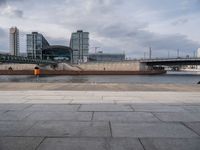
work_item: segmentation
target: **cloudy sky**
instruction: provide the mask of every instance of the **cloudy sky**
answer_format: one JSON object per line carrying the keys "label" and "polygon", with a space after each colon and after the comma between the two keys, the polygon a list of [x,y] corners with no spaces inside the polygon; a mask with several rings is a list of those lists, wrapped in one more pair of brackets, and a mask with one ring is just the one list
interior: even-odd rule
{"label": "cloudy sky", "polygon": [[51,44],[69,45],[69,41],[71,33],[79,29],[90,32],[90,51],[94,53],[94,47],[98,47],[105,52],[111,53],[115,52],[120,53],[125,52],[129,57],[140,58],[144,56],[144,53],[148,53],[149,47],[152,47],[153,57],[168,57],[168,53],[172,57],[176,57],[178,48],[180,51],[180,56],[184,57],[187,55],[193,56],[197,48],[200,47],[200,0],[0,0],[0,51],[9,51],[8,29],[12,26],[17,26],[20,31],[20,47],[21,52],[26,52],[26,34],[35,31],[42,33]]}

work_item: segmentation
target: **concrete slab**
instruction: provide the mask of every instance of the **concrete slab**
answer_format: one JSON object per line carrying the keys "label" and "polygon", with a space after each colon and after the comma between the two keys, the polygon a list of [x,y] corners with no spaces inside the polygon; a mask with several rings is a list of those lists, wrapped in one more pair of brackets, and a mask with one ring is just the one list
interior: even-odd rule
{"label": "concrete slab", "polygon": [[137,104],[135,105],[130,105],[133,107],[135,111],[146,112],[185,112],[185,111],[182,107],[178,106],[173,106],[154,104],[143,104],[139,105],[141,104],[137,105]]}
{"label": "concrete slab", "polygon": [[200,148],[200,139],[169,139],[166,138],[162,139],[141,139],[143,146],[144,144],[145,150],[199,150]]}
{"label": "concrete slab", "polygon": [[143,150],[142,146],[139,141],[138,139],[119,139],[121,138],[115,139],[111,139],[93,138],[47,138],[40,146],[38,149],[41,150],[64,150],[62,149],[69,150],[110,150]]}
{"label": "concrete slab", "polygon": [[93,120],[96,121],[104,121],[121,122],[157,122],[159,121],[153,114],[144,112],[95,112],[94,115]]}
{"label": "concrete slab", "polygon": [[191,112],[199,112],[200,114],[200,105],[198,106],[184,106],[183,108]]}
{"label": "concrete slab", "polygon": [[25,132],[32,127],[35,123],[34,121],[0,121],[0,137],[5,136],[24,136]]}
{"label": "concrete slab", "polygon": [[43,95],[33,96],[28,96],[24,99],[29,100],[53,100],[51,99],[56,100],[63,100],[64,98],[64,96],[55,96],[51,95],[50,97],[47,93],[47,95]]}
{"label": "concrete slab", "polygon": [[76,122],[58,121],[39,121],[25,134],[28,136],[54,136],[73,137],[110,137],[111,135],[110,131],[109,124],[105,122]]}
{"label": "concrete slab", "polygon": [[107,150],[105,141],[104,139],[100,139],[88,138],[90,139],[84,138],[47,138],[40,146],[38,149],[39,150]]}
{"label": "concrete slab", "polygon": [[92,117],[92,112],[63,112],[65,111],[61,112],[56,112],[56,110],[53,112],[54,111],[50,112],[34,112],[29,116],[25,119],[30,120],[61,120],[78,121],[91,121]]}
{"label": "concrete slab", "polygon": [[33,112],[21,111],[10,111],[0,114],[0,120],[23,120],[24,119],[32,113]]}
{"label": "concrete slab", "polygon": [[124,112],[123,111],[127,112],[129,111],[133,111],[130,106],[126,105],[122,105],[118,104],[119,105],[113,104],[84,104],[86,105],[82,104],[79,110],[80,111],[120,111]]}
{"label": "concrete slab", "polygon": [[25,110],[23,109],[27,108],[31,106],[31,104],[23,104],[14,103],[10,104],[0,104],[0,110],[6,110],[4,111],[13,110]]}
{"label": "concrete slab", "polygon": [[196,113],[184,112],[177,112],[173,113],[173,112],[171,113],[153,113],[161,120],[167,122],[196,122],[200,121],[200,113]]}
{"label": "concrete slab", "polygon": [[199,135],[200,135],[200,122],[195,122],[197,123],[185,123],[185,125],[192,129],[194,131]]}
{"label": "concrete slab", "polygon": [[77,111],[80,106],[81,105],[75,105],[59,104],[35,104],[30,107],[25,110],[27,111]]}
{"label": "concrete slab", "polygon": [[42,140],[44,138],[34,137],[0,137],[0,149],[3,150],[35,150],[36,148]]}
{"label": "concrete slab", "polygon": [[110,147],[110,150],[144,150],[138,139],[128,138],[114,138],[110,139],[108,143]]}
{"label": "concrete slab", "polygon": [[183,138],[188,138],[197,137],[199,136],[184,126],[180,124],[176,123],[111,123],[112,129],[112,133],[113,137],[160,137]]}

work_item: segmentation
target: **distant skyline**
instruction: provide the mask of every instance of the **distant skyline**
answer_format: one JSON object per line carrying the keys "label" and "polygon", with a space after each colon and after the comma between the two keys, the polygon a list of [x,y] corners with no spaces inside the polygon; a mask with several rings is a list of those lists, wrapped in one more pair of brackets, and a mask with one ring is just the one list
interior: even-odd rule
{"label": "distant skyline", "polygon": [[135,58],[139,58],[143,57],[145,51],[147,54],[149,47],[152,47],[152,57],[168,57],[168,53],[172,57],[177,56],[177,49],[180,49],[180,56],[184,57],[187,55],[193,56],[194,52],[200,47],[200,32],[199,28],[200,22],[200,0],[133,0],[129,1],[117,0],[46,0],[0,0],[0,51],[5,51],[9,52],[9,28],[16,25],[20,31],[20,48],[21,52],[26,52],[26,34],[35,31],[42,33],[49,42],[51,44],[69,45],[69,40],[72,32],[79,30],[90,32],[90,52],[94,52],[94,47],[98,47],[105,52],[110,53],[123,53],[124,50],[127,55]]}

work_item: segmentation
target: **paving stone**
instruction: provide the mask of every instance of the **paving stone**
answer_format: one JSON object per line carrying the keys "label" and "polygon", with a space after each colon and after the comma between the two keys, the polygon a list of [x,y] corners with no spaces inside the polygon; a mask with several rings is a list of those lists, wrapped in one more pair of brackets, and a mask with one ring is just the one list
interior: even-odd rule
{"label": "paving stone", "polygon": [[40,146],[38,149],[39,150],[107,150],[106,146],[105,141],[104,139],[100,139],[88,138],[90,139],[84,138],[47,138]]}
{"label": "paving stone", "polygon": [[0,114],[0,120],[23,120],[24,119],[31,114],[31,112],[23,111],[10,111]]}
{"label": "paving stone", "polygon": [[92,117],[92,112],[63,112],[65,111],[61,112],[57,112],[56,111],[52,112],[34,112],[29,116],[25,119],[30,120],[62,120],[79,121],[91,121]]}
{"label": "paving stone", "polygon": [[90,104],[86,105],[82,104],[79,110],[80,111],[133,111],[130,106],[126,105],[114,104]]}
{"label": "paving stone", "polygon": [[23,109],[27,108],[31,106],[31,104],[21,104],[13,103],[11,104],[0,104],[0,110],[2,111],[3,110],[7,111],[8,110],[25,110]]}
{"label": "paving stone", "polygon": [[195,122],[197,123],[185,123],[186,125],[192,129],[197,133],[198,133],[199,136],[200,134],[200,122]]}
{"label": "paving stone", "polygon": [[111,150],[143,150],[143,148],[138,139],[128,138],[114,138],[110,139],[108,143],[109,143],[110,149]]}
{"label": "paving stone", "polygon": [[153,114],[144,112],[95,112],[94,115],[93,120],[96,121],[105,121],[122,122],[154,122],[159,121]]}
{"label": "paving stone", "polygon": [[151,104],[144,104],[142,105],[132,105],[132,107],[133,107],[135,111],[148,112],[185,112],[185,111],[182,107],[178,106],[169,106],[165,105]]}
{"label": "paving stone", "polygon": [[191,112],[199,112],[200,114],[200,106],[184,106],[183,108]]}
{"label": "paving stone", "polygon": [[35,150],[36,148],[42,140],[42,138],[30,137],[0,137],[0,150]]}
{"label": "paving stone", "polygon": [[76,137],[110,137],[110,131],[109,124],[105,122],[75,122],[57,121],[40,121],[31,128],[26,134],[26,135],[31,136],[57,136]]}
{"label": "paving stone", "polygon": [[196,113],[182,112],[177,112],[175,113],[154,113],[160,120],[168,122],[195,122],[200,121],[200,113]]}
{"label": "paving stone", "polygon": [[187,138],[198,137],[198,135],[193,132],[183,125],[176,123],[112,123],[112,133],[113,137],[166,137],[177,138],[181,138],[185,137]]}
{"label": "paving stone", "polygon": [[28,111],[77,111],[77,109],[81,106],[79,105],[74,105],[58,104],[35,104],[33,105],[27,109],[25,110]]}
{"label": "paving stone", "polygon": [[0,136],[24,136],[25,132],[32,127],[35,123],[34,121],[0,121]]}
{"label": "paving stone", "polygon": [[142,142],[145,148],[145,150],[200,150],[200,139],[169,139],[163,138],[165,139],[141,139]]}

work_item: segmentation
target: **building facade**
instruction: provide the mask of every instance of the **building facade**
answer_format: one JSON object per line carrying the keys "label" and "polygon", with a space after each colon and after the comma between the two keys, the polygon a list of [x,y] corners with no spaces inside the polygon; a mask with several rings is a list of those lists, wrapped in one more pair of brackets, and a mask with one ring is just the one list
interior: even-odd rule
{"label": "building facade", "polygon": [[102,53],[95,53],[93,54],[89,54],[89,61],[108,61],[112,62],[113,61],[124,61],[125,59],[125,54],[118,54],[112,53],[114,54]]}
{"label": "building facade", "polygon": [[37,32],[32,32],[32,34],[27,34],[27,56],[28,58],[37,59],[42,59],[42,49],[43,49],[49,46],[49,44],[47,40],[45,39],[43,35]]}
{"label": "building facade", "polygon": [[83,32],[82,30],[78,30],[77,32],[72,33],[70,41],[70,46],[73,50],[73,62],[76,63],[87,62],[88,58],[89,50],[89,32]]}
{"label": "building facade", "polygon": [[17,27],[14,27],[10,28],[10,51],[11,55],[18,56],[19,56],[19,31]]}

